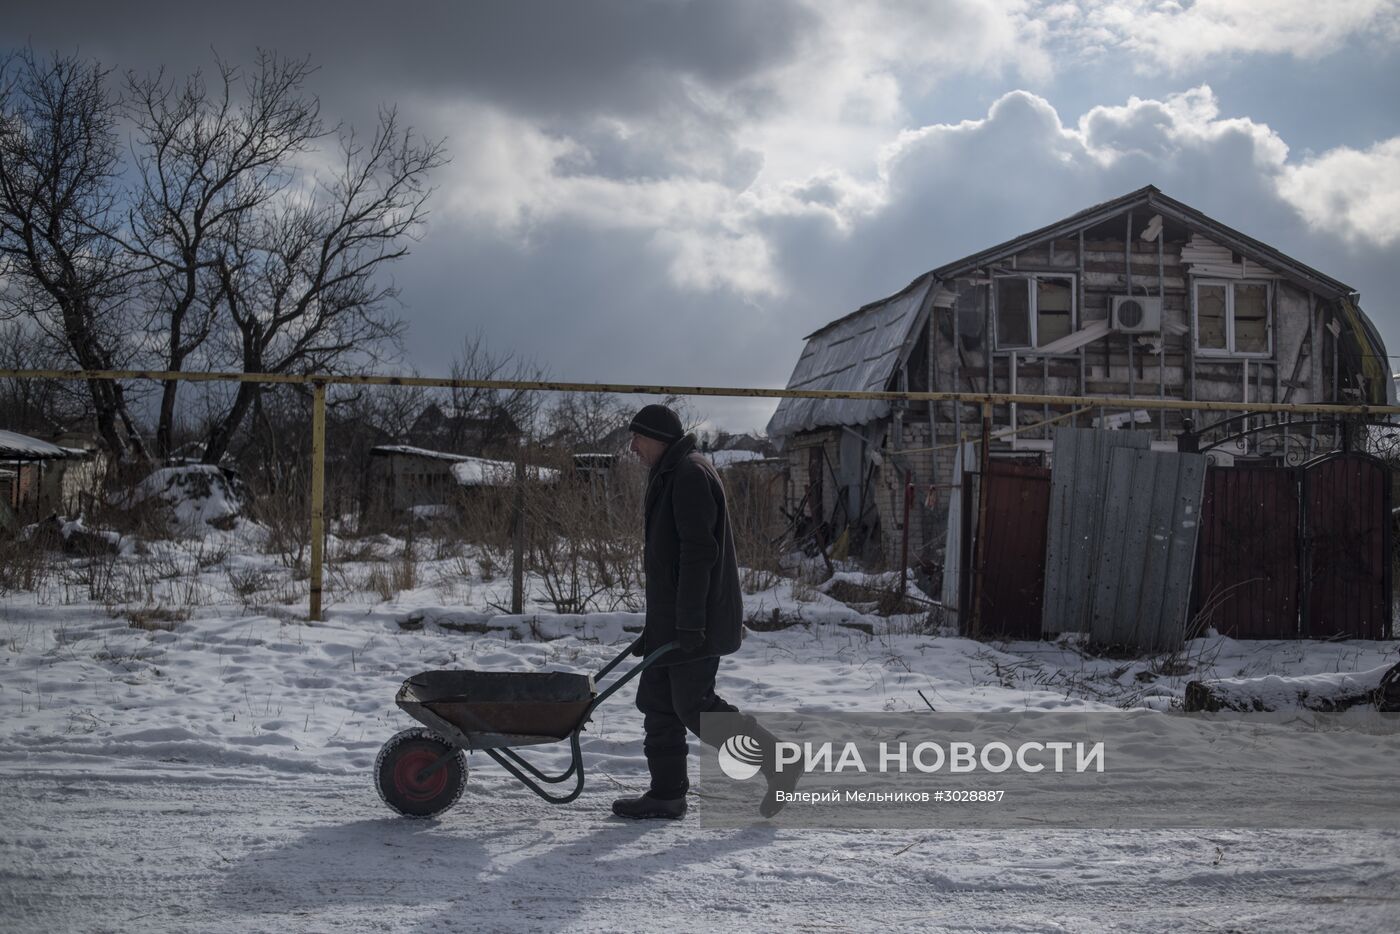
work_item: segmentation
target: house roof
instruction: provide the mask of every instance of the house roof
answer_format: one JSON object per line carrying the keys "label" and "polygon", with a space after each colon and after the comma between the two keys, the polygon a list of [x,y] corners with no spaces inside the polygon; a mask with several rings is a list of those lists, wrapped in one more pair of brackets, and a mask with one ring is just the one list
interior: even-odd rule
{"label": "house roof", "polygon": [[64,459],[71,456],[69,452],[59,446],[19,433],[0,429],[0,460],[13,461],[28,461]]}
{"label": "house roof", "polygon": [[[882,391],[896,366],[902,349],[922,317],[931,282],[916,282],[904,291],[826,326],[809,337],[787,386],[791,389]],[[825,425],[859,425],[883,417],[891,410],[887,401],[796,398],[783,398],[767,427],[770,437],[779,437]]]}
{"label": "house roof", "polygon": [[1209,236],[1211,240],[1260,261],[1314,292],[1332,299],[1355,294],[1353,288],[1285,254],[1273,247],[1240,232],[1191,207],[1164,194],[1153,185],[1148,186],[1084,210],[1051,224],[939,267],[926,274],[946,281],[1004,257],[1020,252],[1038,242],[1087,229],[1138,206],[1178,221]]}

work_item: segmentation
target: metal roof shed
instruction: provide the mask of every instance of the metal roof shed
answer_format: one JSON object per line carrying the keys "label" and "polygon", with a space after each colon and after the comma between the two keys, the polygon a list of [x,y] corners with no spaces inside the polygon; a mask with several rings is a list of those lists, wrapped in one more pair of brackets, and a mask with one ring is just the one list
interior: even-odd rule
{"label": "metal roof shed", "polygon": [[12,431],[0,430],[0,460],[14,462],[26,462],[65,459],[74,455],[69,451],[56,445]]}

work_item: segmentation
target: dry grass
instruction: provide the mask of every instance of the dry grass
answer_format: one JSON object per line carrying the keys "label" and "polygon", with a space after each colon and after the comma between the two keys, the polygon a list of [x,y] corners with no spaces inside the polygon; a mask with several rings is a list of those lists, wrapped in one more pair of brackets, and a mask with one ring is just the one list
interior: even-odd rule
{"label": "dry grass", "polygon": [[174,608],[157,605],[126,610],[121,615],[128,620],[130,627],[147,631],[172,631],[181,622],[189,620],[191,613],[188,607]]}
{"label": "dry grass", "polygon": [[47,583],[53,572],[53,554],[37,543],[7,538],[0,538],[0,595],[16,592],[35,592]]}
{"label": "dry grass", "polygon": [[298,580],[308,576],[307,560],[310,551],[309,494],[305,480],[300,474],[294,474],[281,488],[263,494],[254,499],[248,511],[249,517],[263,526],[266,532],[263,548],[264,553],[277,556],[281,564],[292,572]]}

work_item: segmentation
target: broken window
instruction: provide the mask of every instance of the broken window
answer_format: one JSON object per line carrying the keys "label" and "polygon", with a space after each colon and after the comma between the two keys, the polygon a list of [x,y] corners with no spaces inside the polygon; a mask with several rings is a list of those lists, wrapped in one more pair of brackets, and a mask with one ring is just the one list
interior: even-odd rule
{"label": "broken window", "polygon": [[1269,311],[1269,287],[1267,283],[1245,282],[1196,281],[1195,286],[1196,350],[1204,354],[1225,354],[1266,356],[1271,353],[1271,331]]}
{"label": "broken window", "polygon": [[1228,287],[1220,284],[1202,284],[1197,285],[1198,349],[1228,352],[1227,323],[1227,299]]}
{"label": "broken window", "polygon": [[1037,278],[1036,282],[1037,336],[1036,346],[1044,346],[1070,334],[1073,329],[1072,318],[1073,307],[1072,300],[1073,290],[1070,281],[1062,279]]}
{"label": "broken window", "polygon": [[996,302],[997,314],[997,344],[999,348],[1033,346],[1031,333],[1029,287],[1031,280],[1016,278],[1001,278],[996,280],[997,286]]}
{"label": "broken window", "polygon": [[1029,275],[1000,277],[996,278],[996,325],[997,347],[1001,349],[1031,348],[1042,347],[1068,335],[1074,330],[1074,281],[1069,277]]}

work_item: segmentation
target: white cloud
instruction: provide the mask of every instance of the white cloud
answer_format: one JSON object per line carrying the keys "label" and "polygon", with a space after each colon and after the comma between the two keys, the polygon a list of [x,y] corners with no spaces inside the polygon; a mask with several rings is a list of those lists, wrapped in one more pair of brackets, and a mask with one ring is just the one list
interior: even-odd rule
{"label": "white cloud", "polygon": [[1221,118],[1218,100],[1208,85],[1202,85],[1161,101],[1131,97],[1125,105],[1098,105],[1087,112],[1078,122],[1079,133],[1089,155],[1102,165],[1109,165],[1129,155],[1164,161],[1179,155],[1184,150],[1204,150],[1231,136],[1248,137],[1256,162],[1262,170],[1271,171],[1284,162],[1289,149],[1280,137],[1265,124],[1246,118]]}
{"label": "white cloud", "polygon": [[[619,230],[638,234],[674,287],[684,291],[728,291],[746,299],[774,299],[790,294],[803,259],[785,254],[782,237],[817,224],[838,239],[863,236],[899,222],[903,203],[987,205],[993,210],[1051,189],[1066,212],[1152,182],[1189,202],[1192,194],[1234,205],[1254,196],[1288,208],[1319,233],[1342,236],[1347,242],[1385,246],[1400,240],[1400,138],[1360,151],[1342,148],[1290,165],[1288,144],[1269,126],[1247,117],[1223,116],[1216,95],[1204,85],[1159,100],[1130,97],[1126,103],[1096,106],[1068,125],[1047,99],[1020,89],[1001,96],[981,119],[893,132],[881,148],[866,142],[866,168],[829,168],[735,188],[693,163],[691,168],[652,178],[607,177],[578,171],[590,154],[579,140],[547,133],[532,123],[478,105],[457,107],[451,117],[474,142],[458,150],[444,184],[446,212],[466,222],[488,225],[526,245],[543,225],[570,224],[605,235]],[[966,251],[985,244],[963,239]]]}
{"label": "white cloud", "polygon": [[1053,67],[1044,47],[1044,28],[1027,0],[941,0],[857,0],[839,3],[810,0],[812,11],[822,22],[791,62],[765,75],[762,97],[770,103],[758,118],[740,131],[742,138],[765,155],[765,169],[759,180],[775,185],[824,170],[868,171],[871,135],[889,137],[907,125],[906,96],[923,93],[948,76],[1011,77],[1035,83],[1049,78]]}
{"label": "white cloud", "polygon": [[1395,137],[1360,151],[1346,147],[1339,147],[1297,166],[1285,167],[1279,177],[1279,191],[1314,228],[1340,236],[1351,243],[1368,243],[1388,248],[1400,241],[1400,137]]}
{"label": "white cloud", "polygon": [[1098,47],[1107,45],[1142,54],[1139,70],[1163,68],[1178,72],[1198,65],[1218,63],[1221,57],[1249,53],[1289,55],[1301,59],[1315,59],[1336,51],[1353,38],[1376,34],[1392,40],[1400,29],[1400,0],[1198,0],[1192,4],[1158,0],[1085,0],[1080,16],[1067,17],[1064,3],[1054,3],[1042,11],[1056,22],[1056,35],[1070,48],[1086,36]]}

